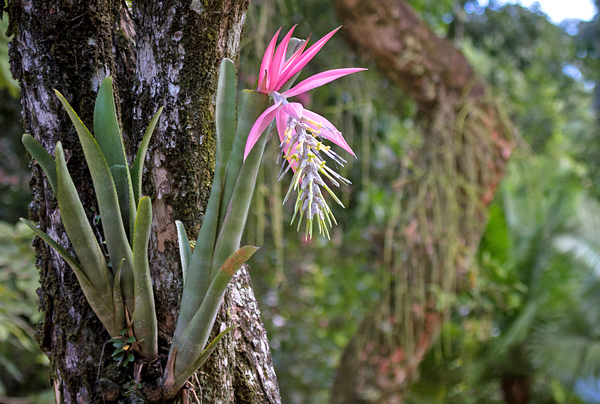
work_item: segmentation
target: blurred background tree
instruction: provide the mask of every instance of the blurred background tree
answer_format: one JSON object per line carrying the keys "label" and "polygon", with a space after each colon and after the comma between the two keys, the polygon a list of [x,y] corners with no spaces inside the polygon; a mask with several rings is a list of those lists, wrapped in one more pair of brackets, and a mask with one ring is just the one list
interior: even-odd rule
{"label": "blurred background tree", "polygon": [[28,159],[20,139],[22,135],[23,130],[20,124],[20,92],[18,84],[12,77],[9,69],[8,50],[9,39],[4,35],[9,24],[7,16],[0,19],[0,124],[2,129],[0,137],[0,219],[13,223],[27,214],[27,205],[31,199],[27,185],[30,177],[28,165]]}
{"label": "blurred background tree", "polygon": [[[407,2],[438,37],[446,39],[463,53],[490,90],[490,100],[499,105],[519,133],[509,144],[515,148],[503,182],[489,205],[488,221],[472,261],[465,262],[456,287],[424,289],[435,298],[428,310],[440,310],[445,320],[418,362],[419,381],[404,384],[399,394],[406,403],[561,403],[594,402],[595,377],[600,376],[600,316],[598,312],[600,246],[598,199],[600,195],[599,87],[600,17],[587,22],[565,21],[555,26],[537,6],[530,9],[491,1],[485,6],[466,0],[412,0]],[[341,31],[306,68],[303,77],[337,65],[370,67],[370,71],[335,82],[325,90],[313,90],[303,103],[318,110],[340,128],[357,154],[341,171],[354,185],[340,191],[347,209],[334,212],[339,222],[330,241],[317,238],[308,243],[288,225],[293,207],[280,203],[289,178],[278,184],[276,168],[264,163],[248,227],[247,242],[264,246],[251,265],[264,320],[267,325],[283,402],[294,404],[332,403],[331,391],[342,353],[358,332],[362,320],[375,310],[386,313],[381,307],[382,298],[396,306],[392,290],[400,273],[389,270],[410,257],[393,236],[413,231],[406,208],[414,198],[409,191],[419,177],[418,156],[428,138],[421,106],[409,89],[402,90],[369,59]],[[295,36],[319,38],[341,23],[329,0],[255,0],[249,7],[242,49],[240,79],[244,87],[253,87],[263,51],[277,27],[299,24]],[[19,174],[27,171],[25,152],[19,149],[20,127],[11,132],[5,124],[0,139],[0,185],[0,217],[12,224],[28,204],[16,194],[26,188],[27,179]],[[26,395],[18,379],[44,384],[42,377],[27,372],[36,366],[36,357],[16,335],[8,333],[24,354],[0,363],[0,374],[8,395]],[[18,100],[4,118],[3,112],[19,91],[3,91],[0,118],[18,122]],[[2,324],[30,323],[26,336],[37,320],[31,312],[10,310],[14,318]],[[10,289],[35,303],[34,283],[24,282],[24,289]],[[386,402],[367,384],[360,402]],[[374,367],[383,373],[407,367],[389,362]],[[394,326],[377,319],[382,335],[394,335]],[[273,141],[268,152],[273,158],[278,151]],[[0,38],[0,69],[2,64],[4,39]],[[416,307],[401,306],[417,316]],[[0,88],[7,73],[0,70]],[[426,277],[425,287],[436,284]],[[7,227],[7,235],[20,230]]]}
{"label": "blurred background tree", "polygon": [[[519,392],[512,386],[524,376],[529,377],[523,402],[575,402],[574,383],[549,372],[536,355],[531,353],[531,341],[540,327],[566,315],[578,302],[579,291],[588,280],[585,266],[553,248],[553,238],[562,232],[574,231],[573,222],[584,194],[597,195],[597,165],[593,153],[598,144],[594,104],[595,58],[578,50],[584,26],[597,24],[597,19],[585,24],[569,20],[557,27],[537,7],[530,10],[517,5],[502,6],[493,1],[484,7],[473,1],[413,1],[409,2],[438,36],[447,38],[465,54],[520,133],[504,185],[491,206],[490,220],[475,258],[455,295],[437,295],[453,304],[452,313],[421,368],[421,380],[405,392],[407,402],[516,402]],[[263,174],[264,185],[254,201],[254,217],[247,237],[272,245],[256,257],[254,276],[263,291],[264,315],[271,319],[270,337],[284,401],[295,403],[331,403],[330,391],[342,350],[354,336],[362,317],[375,307],[391,276],[385,269],[385,230],[396,224],[395,197],[405,184],[401,179],[401,166],[410,167],[413,150],[423,147],[416,105],[366,60],[361,60],[343,38],[333,37],[327,58],[316,59],[307,69],[319,70],[332,60],[371,67],[369,73],[335,84],[338,94],[313,92],[309,101],[330,112],[331,119],[348,137],[359,158],[345,167],[355,184],[346,198],[349,208],[336,214],[343,216],[338,234],[329,244],[317,239],[308,244],[281,220],[291,218],[287,207],[280,208],[281,188],[267,168]],[[340,23],[325,1],[270,1],[256,2],[250,7],[245,47],[247,84],[252,85],[259,57],[283,15],[286,27],[299,22],[299,37],[311,32],[318,38]],[[509,225],[503,222],[507,203],[514,211]]]}

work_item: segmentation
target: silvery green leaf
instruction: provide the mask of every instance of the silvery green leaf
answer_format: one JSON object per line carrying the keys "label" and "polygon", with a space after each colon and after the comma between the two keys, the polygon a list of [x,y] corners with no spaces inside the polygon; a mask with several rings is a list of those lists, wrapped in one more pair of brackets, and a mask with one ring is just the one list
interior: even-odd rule
{"label": "silvery green leaf", "polygon": [[189,239],[184,225],[181,221],[177,220],[176,224],[178,235],[179,246],[181,263],[182,265],[182,271],[184,286],[185,286],[188,267],[191,260],[192,255],[192,251],[190,245]]}
{"label": "silvery green leaf", "polygon": [[31,155],[37,162],[45,173],[55,195],[56,195],[56,168],[54,159],[52,157],[37,140],[28,134],[24,134],[21,141]]}
{"label": "silvery green leaf", "polygon": [[125,150],[118,122],[113,92],[113,81],[111,77],[106,77],[103,81],[99,89],[95,105],[93,126],[95,138],[104,156],[109,167],[116,165],[122,165],[127,167],[127,162]]}
{"label": "silvery green leaf", "polygon": [[146,130],[141,144],[136,155],[133,165],[131,169],[131,174],[135,199],[135,203],[138,204],[142,194],[142,179],[143,167],[149,143],[156,125],[163,109],[161,106],[156,114],[155,114]]}
{"label": "silvery green leaf", "polygon": [[148,248],[152,219],[152,209],[151,202],[149,197],[142,197],[139,202],[134,235],[134,249],[133,251],[134,263],[135,307],[132,314],[133,328],[134,334],[137,340],[140,341],[140,349],[143,354],[147,356],[154,357],[158,356],[158,347],[157,338],[158,332],[154,298],[148,259]]}
{"label": "silvery green leaf", "polygon": [[110,296],[106,296],[92,284],[75,259],[61,246],[57,243],[47,234],[39,229],[32,223],[24,219],[20,219],[26,224],[41,238],[61,255],[73,270],[88,302],[93,311],[103,324],[111,336],[115,337],[119,335],[119,329],[115,327],[114,312],[114,308],[110,300]]}
{"label": "silvery green leaf", "polygon": [[134,304],[133,281],[133,257],[121,216],[117,194],[110,170],[106,160],[98,144],[67,101],[57,90],[57,96],[63,105],[76,129],[91,175],[100,211],[102,227],[106,236],[106,242],[111,262],[116,263],[125,258],[122,268],[122,287],[126,305],[131,312]]}
{"label": "silvery green leaf", "polygon": [[108,267],[103,252],[100,247],[79,198],[77,191],[67,168],[62,145],[58,142],[55,149],[57,178],[57,198],[61,214],[62,221],[70,241],[77,254],[82,271],[94,286],[98,292],[108,297],[112,295],[113,276]]}
{"label": "silvery green leaf", "polygon": [[224,58],[221,63],[218,82],[215,114],[216,118],[217,148],[217,160],[218,170],[215,168],[215,175],[221,176],[221,183],[223,183],[230,153],[234,143],[236,120],[236,107],[237,81],[235,65],[230,59]]}
{"label": "silvery green leaf", "polygon": [[219,223],[222,224],[226,214],[230,201],[243,161],[243,155],[248,135],[254,123],[258,118],[267,108],[269,101],[269,97],[255,91],[247,90],[243,90],[240,95],[238,110],[236,133],[232,150],[227,165],[226,179],[225,180],[219,216]]}
{"label": "silvery green leaf", "polygon": [[235,273],[259,248],[251,246],[244,246],[229,257],[217,273],[212,281],[204,299],[199,309],[182,332],[180,337],[173,345],[171,352],[173,352],[173,348],[177,348],[177,357],[174,368],[174,376],[176,381],[181,379],[186,380],[197,369],[196,365],[203,352],[204,347],[210,335],[217,313],[222,301],[223,296],[229,282]]}

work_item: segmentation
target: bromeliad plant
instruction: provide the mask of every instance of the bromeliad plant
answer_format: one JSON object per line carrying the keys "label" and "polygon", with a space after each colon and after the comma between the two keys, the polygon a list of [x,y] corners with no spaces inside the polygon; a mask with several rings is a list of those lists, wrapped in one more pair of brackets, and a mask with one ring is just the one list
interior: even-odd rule
{"label": "bromeliad plant", "polygon": [[141,180],[142,166],[149,141],[160,115],[160,109],[150,123],[132,167],[128,165],[119,127],[113,98],[112,79],[107,77],[100,87],[96,101],[94,113],[94,138],[63,96],[56,92],[75,127],[89,167],[98,203],[109,259],[108,263],[88,220],[67,167],[61,142],[57,142],[54,159],[32,136],[25,134],[23,138],[24,145],[44,171],[58,202],[64,227],[77,255],[77,260],[65,249],[27,220],[21,219],[61,255],[74,271],[90,305],[112,337],[119,338],[122,330],[126,329],[127,338],[134,336],[138,343],[138,352],[144,357],[154,357],[158,356],[157,325],[148,259],[148,244],[152,216],[150,198],[141,196]]}
{"label": "bromeliad plant", "polygon": [[[179,316],[163,375],[159,381],[163,398],[174,397],[192,374],[205,362],[220,340],[230,329],[225,330],[207,345],[208,340],[227,286],[234,274],[256,251],[258,247],[240,245],[259,166],[273,120],[276,119],[284,163],[281,176],[291,168],[295,173],[288,193],[298,190],[294,213],[307,218],[306,235],[312,237],[312,226],[315,215],[321,232],[326,235],[334,217],[320,190],[324,188],[341,204],[320,176],[326,177],[335,185],[348,182],[326,164],[323,154],[339,164],[346,162],[322,142],[327,139],[355,155],[337,129],[324,118],[287,99],[346,75],[365,69],[337,69],[318,74],[289,89],[302,69],[316,54],[335,32],[329,34],[305,51],[306,43],[292,38],[293,27],[275,51],[277,33],[269,45],[262,62],[257,90],[243,90],[239,97],[236,118],[236,71],[232,61],[226,58],[221,62],[216,103],[216,123],[217,143],[215,172],[205,216],[193,252],[183,223],[176,221],[184,285]],[[45,173],[58,201],[64,226],[78,259],[31,223],[23,219],[38,235],[58,252],[73,269],[90,305],[110,334],[116,350],[112,357],[121,362],[152,360],[158,356],[156,315],[148,259],[148,247],[152,217],[151,202],[148,197],[141,197],[143,164],[152,133],[160,116],[160,109],[150,123],[132,167],[128,165],[114,104],[111,78],[106,78],[100,87],[94,111],[94,137],[88,130],[63,96],[56,93],[76,128],[93,181],[108,252],[108,261],[94,234],[67,168],[61,143],[57,143],[54,159],[31,135],[24,135],[23,142]],[[274,104],[268,108],[270,97]]]}

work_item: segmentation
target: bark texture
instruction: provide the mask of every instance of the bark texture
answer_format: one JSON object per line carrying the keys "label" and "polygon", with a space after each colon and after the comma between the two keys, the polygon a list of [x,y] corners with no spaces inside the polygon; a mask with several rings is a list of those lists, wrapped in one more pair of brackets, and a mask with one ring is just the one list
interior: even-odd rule
{"label": "bark texture", "polygon": [[383,74],[417,103],[417,122],[424,138],[421,147],[410,152],[410,164],[405,164],[399,175],[396,197],[391,205],[392,219],[381,236],[383,256],[387,279],[383,297],[373,312],[364,319],[357,334],[344,352],[332,392],[332,403],[402,403],[407,387],[417,378],[420,363],[436,339],[448,311],[447,298],[465,278],[486,222],[486,206],[492,199],[512,148],[513,129],[489,93],[484,82],[477,76],[463,54],[447,40],[439,38],[419,17],[412,7],[402,0],[334,0],[347,39],[366,58],[371,58]]}
{"label": "bark texture", "polygon": [[[150,261],[159,325],[160,354],[167,354],[177,317],[182,286],[175,220],[184,221],[192,239],[197,235],[210,190],[214,166],[214,101],[219,61],[224,57],[237,58],[249,0],[198,1],[192,0],[134,2],[132,10],[121,0],[75,1],[11,0],[8,5],[10,20],[9,34],[15,34],[10,51],[12,73],[22,85],[23,120],[26,128],[53,156],[56,143],[60,140],[65,148],[68,166],[91,223],[96,215],[93,187],[75,131],[53,92],[54,87],[63,93],[88,127],[92,127],[93,105],[99,85],[108,74],[115,78],[115,93],[129,158],[134,155],[152,115],[163,105],[164,110],[151,142],[144,169],[144,193],[152,197],[153,213]],[[45,317],[39,328],[38,341],[50,359],[51,379],[59,403],[91,403],[108,401],[139,402],[160,372],[165,358],[142,372],[143,387],[137,393],[135,386],[126,384],[132,377],[132,368],[117,368],[111,361],[109,344],[102,356],[103,345],[110,338],[89,307],[71,270],[53,250],[38,239],[35,243],[41,275],[40,301]],[[279,394],[267,339],[250,282],[249,272],[246,268],[238,274],[230,286],[214,330],[234,324],[240,325],[222,341],[211,359],[193,379],[183,399],[203,395],[203,403],[280,403]],[[40,168],[34,163],[31,183],[34,199],[30,210],[32,219],[63,246],[70,248],[51,189]],[[101,226],[93,225],[98,236],[102,240]]]}

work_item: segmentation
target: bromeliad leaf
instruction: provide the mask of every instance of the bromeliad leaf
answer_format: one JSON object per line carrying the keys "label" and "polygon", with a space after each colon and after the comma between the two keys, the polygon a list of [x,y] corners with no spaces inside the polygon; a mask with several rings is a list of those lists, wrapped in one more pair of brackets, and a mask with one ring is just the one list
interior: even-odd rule
{"label": "bromeliad leaf", "polygon": [[134,198],[130,174],[116,110],[113,91],[113,82],[111,77],[107,77],[102,83],[98,92],[94,112],[94,132],[95,138],[104,156],[109,167],[115,183],[124,224],[130,235],[133,235],[133,228],[135,221],[135,210],[137,202],[134,202]]}
{"label": "bromeliad leaf", "polygon": [[[216,348],[220,340],[227,334],[232,330],[238,326],[232,326],[227,328],[222,332],[217,335],[213,340],[203,351],[197,360],[191,368],[199,369],[206,361],[212,353]],[[187,378],[183,379],[186,375],[181,375],[175,379],[175,385],[184,383]]]}
{"label": "bromeliad leaf", "polygon": [[86,298],[91,307],[112,337],[119,336],[119,328],[115,327],[114,308],[110,299],[107,300],[98,288],[92,284],[75,259],[61,246],[57,243],[47,234],[39,229],[32,223],[22,218],[21,221],[28,225],[36,234],[59,253],[72,268],[80,284]]}
{"label": "bromeliad leaf", "polygon": [[55,148],[57,179],[57,198],[64,227],[79,259],[82,271],[99,292],[109,300],[112,293],[113,276],[108,267],[102,251],[96,239],[78,195],[74,184],[68,171],[62,146],[59,141]]}
{"label": "bromeliad leaf", "polygon": [[28,134],[24,134],[21,141],[31,155],[38,163],[44,172],[52,188],[54,194],[56,195],[56,168],[54,159],[52,157],[37,140]]}
{"label": "bromeliad leaf", "polygon": [[117,192],[120,210],[125,228],[129,231],[130,237],[130,243],[133,244],[133,236],[135,224],[136,209],[134,192],[128,167],[124,165],[112,165],[110,170]]}
{"label": "bromeliad leaf", "polygon": [[[223,185],[224,178],[233,139],[235,116],[235,97],[236,89],[235,68],[232,62],[226,59],[221,63],[217,96],[217,159],[211,191],[204,219],[197,240],[197,244],[187,266],[185,278],[186,286],[183,290],[182,301],[174,338],[174,345],[182,331],[200,307],[210,283],[211,277],[211,268],[215,243],[217,237]],[[179,251],[185,251],[181,246]]]}
{"label": "bromeliad leaf", "polygon": [[73,256],[69,252],[56,242],[46,233],[37,228],[34,224],[29,221],[25,219],[21,218],[20,220],[33,230],[33,231],[49,245],[59,253],[62,257],[72,268],[75,267],[80,271],[83,272],[79,264]]}
{"label": "bromeliad leaf", "polygon": [[251,246],[245,246],[239,250],[228,259],[222,269],[218,271],[206,293],[206,295],[199,309],[182,332],[180,338],[174,344],[172,348],[177,348],[177,359],[175,362],[174,370],[175,380],[186,379],[197,369],[196,364],[208,339],[224,294],[227,286],[229,282],[235,273],[259,248]]}
{"label": "bromeliad leaf", "polygon": [[161,107],[152,119],[144,135],[142,142],[138,151],[131,170],[131,174],[135,199],[135,203],[138,204],[142,193],[142,180],[143,166],[149,143],[153,132],[163,109],[163,107]]}
{"label": "bromeliad leaf", "polygon": [[103,81],[99,89],[95,105],[93,127],[96,140],[104,156],[109,167],[116,165],[120,165],[127,166],[127,162],[125,150],[118,122],[113,92],[113,82],[111,77],[107,77]]}
{"label": "bromeliad leaf", "polygon": [[106,160],[98,144],[67,101],[57,90],[57,96],[63,105],[75,127],[89,167],[101,215],[104,234],[109,235],[106,240],[110,258],[113,263],[125,259],[122,268],[122,287],[126,305],[130,310],[134,307],[133,256],[129,244],[121,215],[116,189]]}
{"label": "bromeliad leaf", "polygon": [[115,183],[124,224],[130,235],[133,233],[133,224],[135,221],[135,208],[136,204],[133,200],[130,175],[124,146],[118,121],[113,92],[113,83],[111,77],[107,77],[102,83],[97,95],[94,112],[94,135],[97,142],[111,171],[112,176]]}
{"label": "bromeliad leaf", "polygon": [[221,266],[220,271],[223,271],[232,276],[236,273],[247,260],[252,257],[259,248],[254,246],[247,245],[242,247],[226,260],[224,264]]}
{"label": "bromeliad leaf", "polygon": [[200,307],[210,283],[211,277],[211,265],[213,258],[213,254],[216,237],[221,193],[221,183],[219,176],[215,175],[213,179],[213,183],[206,211],[199,235],[186,272],[186,286],[183,291],[180,311],[176,328],[174,335],[174,345],[177,340],[181,332],[186,326],[190,320]]}
{"label": "bromeliad leaf", "polygon": [[[212,278],[212,272],[215,249],[215,243],[217,239],[218,220],[224,205],[223,201],[228,195],[221,195],[222,186],[227,192],[227,184],[222,184],[219,176],[215,175],[204,220],[188,268],[186,279],[186,286],[183,291],[181,307],[174,337],[174,346],[183,331],[202,304]],[[258,93],[244,90],[241,97],[241,103],[237,127],[235,144],[229,158],[226,177],[226,181],[236,181],[230,178],[232,172],[236,171],[236,178],[242,159],[242,154],[246,136],[250,127],[267,105],[268,97]],[[236,250],[234,249],[225,258]],[[235,248],[239,247],[239,241]],[[232,165],[234,161],[238,163]],[[239,138],[243,138],[240,142]]]}
{"label": "bromeliad leaf", "polygon": [[227,164],[233,145],[235,136],[236,114],[236,108],[237,80],[235,66],[232,60],[226,58],[221,61],[218,84],[215,116],[216,114],[217,146],[217,163],[219,166],[219,171],[215,170],[215,175],[219,175],[221,179],[222,184],[225,179],[225,173],[227,168]]}
{"label": "bromeliad leaf", "polygon": [[184,286],[186,281],[188,267],[192,256],[192,252],[188,236],[184,225],[181,221],[177,220],[176,224],[178,235],[179,246],[181,263],[182,265],[182,271]]}
{"label": "bromeliad leaf", "polygon": [[140,199],[138,207],[138,213],[135,226],[134,243],[134,249],[133,253],[134,261],[135,305],[132,315],[134,333],[136,337],[140,342],[140,350],[144,355],[154,357],[158,356],[157,329],[157,322],[154,299],[148,260],[148,247],[152,218],[152,211],[150,197],[144,197]]}
{"label": "bromeliad leaf", "polygon": [[124,259],[121,259],[117,270],[115,274],[113,288],[113,292],[112,296],[115,315],[114,326],[116,330],[122,330],[126,323],[126,316],[122,290],[121,285],[121,272]]}
{"label": "bromeliad leaf", "polygon": [[[225,213],[225,217],[216,243],[211,272],[213,277],[226,259],[239,248],[244,226],[246,221],[260,163],[268,136],[264,133],[259,139],[240,169]],[[267,105],[267,97],[257,92],[250,92],[245,90],[242,95],[242,106],[238,123],[238,132],[236,136],[236,144],[230,160],[231,164],[236,157],[241,163],[244,145],[250,127],[256,118]],[[229,170],[227,176],[227,181],[234,180],[229,178]],[[222,197],[224,203],[227,194]]]}
{"label": "bromeliad leaf", "polygon": [[267,107],[269,100],[267,96],[254,91],[244,90],[240,96],[240,105],[238,109],[238,115],[236,133],[233,147],[227,165],[226,180],[225,180],[220,212],[219,225],[223,223],[238,176],[243,160],[244,149],[250,130],[254,123]]}

